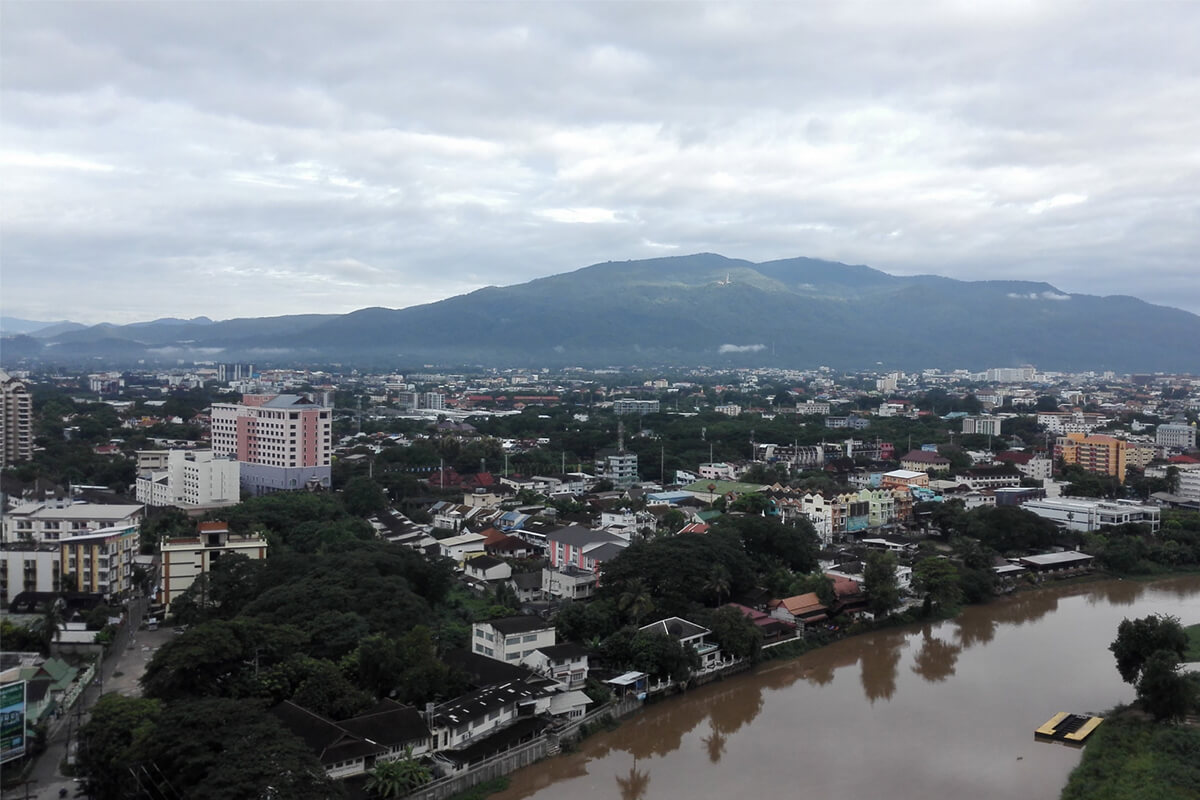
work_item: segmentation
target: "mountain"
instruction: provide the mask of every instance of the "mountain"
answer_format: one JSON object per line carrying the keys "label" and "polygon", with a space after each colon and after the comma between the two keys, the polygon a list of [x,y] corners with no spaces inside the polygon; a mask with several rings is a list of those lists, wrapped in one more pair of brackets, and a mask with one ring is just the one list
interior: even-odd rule
{"label": "mountain", "polygon": [[1200,316],[1122,296],[1102,297],[1065,293],[1046,283],[1018,281],[961,281],[930,275],[900,277],[869,268],[800,257],[757,264],[709,253],[670,258],[603,263],[509,287],[490,287],[430,304],[402,309],[369,308],[342,315],[306,315],[234,320],[164,320],[127,326],[99,325],[38,340],[5,342],[5,358],[38,358],[56,363],[89,360],[168,362],[177,359],[252,360],[256,363],[338,362],[398,369],[421,363],[511,365],[714,365],[864,368],[983,367],[1033,363],[1044,369],[1200,372]]}
{"label": "mountain", "polygon": [[26,334],[41,337],[51,336],[67,331],[87,328],[83,324],[64,320],[55,322],[29,320],[12,317],[6,317],[0,316],[0,334],[5,336]]}

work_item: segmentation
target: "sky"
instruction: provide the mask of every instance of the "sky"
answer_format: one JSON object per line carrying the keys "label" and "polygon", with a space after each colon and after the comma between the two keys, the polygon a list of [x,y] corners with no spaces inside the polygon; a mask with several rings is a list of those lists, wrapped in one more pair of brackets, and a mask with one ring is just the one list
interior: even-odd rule
{"label": "sky", "polygon": [[411,306],[493,285],[514,284],[598,262],[711,252],[755,261],[804,256],[864,264],[895,274],[1046,281],[1066,292],[1126,295],[1200,312],[1200,3],[953,2],[939,3],[480,3],[6,2],[0,18],[0,310],[24,319],[129,322],[168,316],[226,318]]}

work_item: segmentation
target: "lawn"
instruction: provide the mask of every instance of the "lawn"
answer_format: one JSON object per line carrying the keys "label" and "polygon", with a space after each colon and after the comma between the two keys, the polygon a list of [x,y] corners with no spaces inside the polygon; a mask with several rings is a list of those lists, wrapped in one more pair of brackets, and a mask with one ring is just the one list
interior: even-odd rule
{"label": "lawn", "polygon": [[1073,772],[1060,797],[1064,800],[1200,800],[1200,728],[1156,723],[1126,712],[1107,719],[1088,740],[1081,763]]}
{"label": "lawn", "polygon": [[1189,648],[1185,655],[1184,660],[1188,662],[1200,662],[1200,623],[1185,628],[1189,638]]}

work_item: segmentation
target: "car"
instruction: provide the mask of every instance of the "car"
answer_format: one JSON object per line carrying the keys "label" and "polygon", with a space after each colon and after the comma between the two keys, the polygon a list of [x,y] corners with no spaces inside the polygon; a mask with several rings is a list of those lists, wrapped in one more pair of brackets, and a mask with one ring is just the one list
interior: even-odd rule
{"label": "car", "polygon": [[173,629],[173,633],[179,635],[177,634],[182,634],[186,631],[186,627],[176,627]]}

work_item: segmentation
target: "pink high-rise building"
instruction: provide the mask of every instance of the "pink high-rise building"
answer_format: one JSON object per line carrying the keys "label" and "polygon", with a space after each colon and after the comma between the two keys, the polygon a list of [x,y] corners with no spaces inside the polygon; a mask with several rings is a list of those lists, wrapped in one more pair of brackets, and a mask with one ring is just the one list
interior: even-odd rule
{"label": "pink high-rise building", "polygon": [[235,455],[241,465],[241,488],[257,495],[275,491],[301,489],[314,483],[327,488],[330,484],[331,424],[332,410],[301,395],[244,395],[241,403],[215,403],[212,407],[211,446],[215,455]]}

